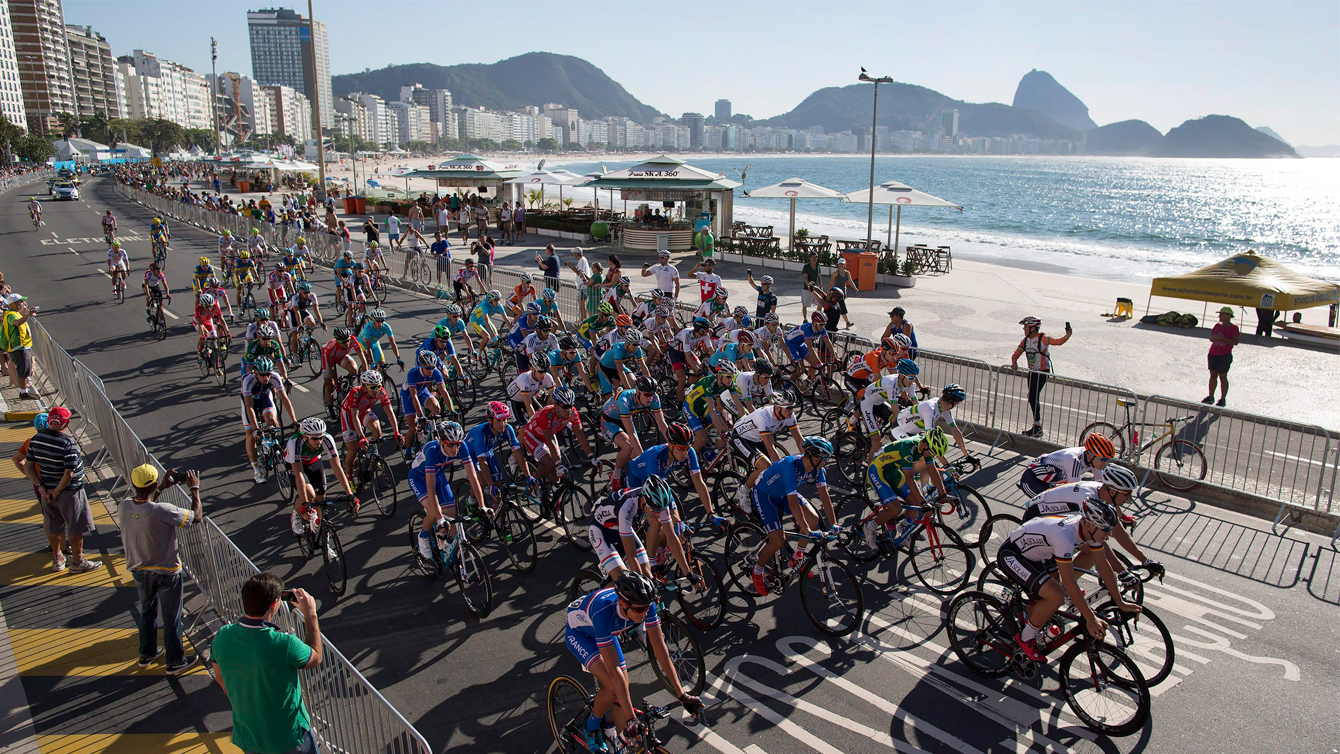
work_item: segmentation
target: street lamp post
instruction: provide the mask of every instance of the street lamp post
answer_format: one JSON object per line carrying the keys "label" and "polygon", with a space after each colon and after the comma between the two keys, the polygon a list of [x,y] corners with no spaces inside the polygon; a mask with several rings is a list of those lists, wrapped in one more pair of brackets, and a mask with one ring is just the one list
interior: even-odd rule
{"label": "street lamp post", "polygon": [[215,153],[216,159],[221,153],[221,130],[218,109],[218,101],[219,83],[216,66],[217,56],[217,41],[211,36],[211,59],[212,81],[210,103],[213,114],[213,121],[216,141],[215,146]]}
{"label": "street lamp post", "polygon": [[869,250],[872,244],[873,210],[873,187],[875,164],[875,155],[876,139],[875,134],[877,119],[878,85],[882,83],[892,83],[892,77],[870,77],[863,67],[858,77],[859,81],[874,83],[874,96],[872,110],[872,126],[870,134],[871,156],[871,162],[868,201],[867,236],[867,250]]}

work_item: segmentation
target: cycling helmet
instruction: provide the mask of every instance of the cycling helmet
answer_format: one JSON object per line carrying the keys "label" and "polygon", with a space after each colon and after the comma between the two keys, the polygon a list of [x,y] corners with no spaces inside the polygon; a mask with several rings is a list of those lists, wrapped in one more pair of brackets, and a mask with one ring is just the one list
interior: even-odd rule
{"label": "cycling helmet", "polygon": [[1037,327],[1041,325],[1041,321],[1038,317],[1029,316],[1019,321],[1019,324],[1029,327]]}
{"label": "cycling helmet", "polygon": [[495,289],[488,292],[487,297],[490,301],[496,302],[501,300],[502,296],[501,292]]}
{"label": "cycling helmet", "polygon": [[672,312],[670,308],[666,306],[660,306],[653,311],[655,317],[662,318],[668,318],[672,316]]}
{"label": "cycling helmet", "polygon": [[624,335],[626,343],[635,347],[640,345],[643,341],[643,333],[639,330],[630,328]]}
{"label": "cycling helmet", "polygon": [[546,301],[552,302],[556,299],[557,295],[556,291],[547,287],[542,294],[542,298]]}
{"label": "cycling helmet", "polygon": [[780,318],[776,313],[770,312],[764,315],[763,320],[764,324],[775,324],[780,323]]}
{"label": "cycling helmet", "polygon": [[923,438],[926,442],[931,453],[936,456],[943,456],[948,450],[948,439],[946,434],[943,429],[937,426],[926,432]]}
{"label": "cycling helmet", "polygon": [[445,314],[449,316],[461,316],[463,312],[459,306],[453,303],[450,303],[445,306]]}
{"label": "cycling helmet", "polygon": [[202,265],[208,265],[210,261],[208,257],[204,256],[199,258],[199,263]]}
{"label": "cycling helmet", "polygon": [[154,261],[155,262],[151,262],[149,266],[151,270],[156,272],[162,270],[158,262]]}
{"label": "cycling helmet", "polygon": [[772,401],[772,406],[775,408],[793,408],[794,404],[790,397],[784,393],[780,392],[773,394]]}
{"label": "cycling helmet", "polygon": [[298,284],[298,289],[303,292],[311,292],[312,288],[311,282],[303,281]]}
{"label": "cycling helmet", "polygon": [[749,329],[742,329],[738,335],[738,342],[741,344],[752,344],[755,340],[754,334]]}
{"label": "cycling helmet", "polygon": [[155,217],[152,221],[153,226],[154,225],[161,225],[163,221],[162,221],[161,217]]}
{"label": "cycling helmet", "polygon": [[323,435],[326,431],[327,426],[324,420],[318,417],[309,417],[301,421],[299,426],[301,434],[305,436],[318,436]]}
{"label": "cycling helmet", "polygon": [[668,509],[674,505],[675,501],[674,494],[667,482],[661,476],[653,474],[646,478],[641,488],[640,500],[653,510],[659,511]]}
{"label": "cycling helmet", "polygon": [[897,342],[891,337],[882,338],[881,345],[882,349],[889,352],[897,350]]}
{"label": "cycling helmet", "polygon": [[650,292],[650,297],[653,302],[659,301],[665,299],[665,294],[659,289],[652,289]]}
{"label": "cycling helmet", "polygon": [[250,252],[246,250],[241,250],[238,255],[240,259],[250,259]]}
{"label": "cycling helmet", "polygon": [[917,376],[920,371],[919,367],[916,362],[910,359],[905,358],[898,361],[897,366],[899,374],[906,376],[913,377]]}
{"label": "cycling helmet", "polygon": [[475,260],[471,258],[467,258],[463,264],[468,268],[472,268],[476,266]]}
{"label": "cycling helmet", "polygon": [[342,252],[342,256],[346,258],[352,258],[353,255],[351,250],[345,250]]}
{"label": "cycling helmet", "polygon": [[379,242],[375,241],[371,241],[368,245],[371,249],[378,249],[380,245]]}
{"label": "cycling helmet", "polygon": [[306,239],[302,237],[300,237],[296,239],[296,245],[305,245],[306,243]]}
{"label": "cycling helmet", "polygon": [[834,452],[833,445],[828,440],[818,436],[807,436],[802,439],[801,447],[805,454],[825,459],[833,457]]}
{"label": "cycling helmet", "polygon": [[829,289],[829,295],[836,294],[840,298],[845,298],[845,292],[842,288],[834,286]]}
{"label": "cycling helmet", "polygon": [[531,275],[529,272],[524,272],[520,275],[522,283],[528,283],[535,279]]}
{"label": "cycling helmet", "polygon": [[436,354],[428,350],[418,352],[416,359],[418,365],[423,368],[432,369],[438,366],[439,360]]}
{"label": "cycling helmet", "polygon": [[356,271],[360,271],[364,269],[365,265],[361,262],[355,262],[351,267]]}
{"label": "cycling helmet", "polygon": [[214,296],[207,293],[202,293],[199,297],[200,306],[209,307],[214,304]]}
{"label": "cycling helmet", "polygon": [[738,320],[748,316],[747,309],[743,306],[736,306],[732,311],[732,316]]}
{"label": "cycling helmet", "polygon": [[549,360],[545,354],[536,353],[531,355],[529,360],[530,368],[535,371],[545,372],[549,371],[550,365]]}
{"label": "cycling helmet", "polygon": [[599,314],[609,314],[613,312],[613,308],[611,304],[606,302],[599,305],[598,310]]}
{"label": "cycling helmet", "polygon": [[631,285],[631,279],[627,276],[621,276],[619,281],[619,285],[623,287],[627,287]]}
{"label": "cycling helmet", "polygon": [[47,429],[47,412],[44,411],[33,418],[33,429]]}
{"label": "cycling helmet", "polygon": [[715,294],[715,298],[720,299],[727,299],[729,294],[727,290],[722,287],[717,287]]}
{"label": "cycling helmet", "polygon": [[725,375],[734,375],[738,373],[738,369],[733,361],[722,359],[715,368],[716,373],[718,376]]}
{"label": "cycling helmet", "polygon": [[221,281],[216,277],[210,277],[207,281],[207,285],[212,288],[216,288],[221,287]]}
{"label": "cycling helmet", "polygon": [[540,314],[541,310],[540,305],[536,302],[529,302],[525,307],[525,312],[528,314]]}
{"label": "cycling helmet", "polygon": [[438,324],[434,327],[432,333],[433,337],[444,340],[450,339],[451,331],[447,326]]}
{"label": "cycling helmet", "polygon": [[754,324],[754,319],[747,314],[739,318],[739,323],[740,327],[745,328],[752,328]]}
{"label": "cycling helmet", "polygon": [[637,392],[645,394],[655,394],[657,389],[656,382],[649,377],[645,376],[639,376],[635,382],[635,388]]}
{"label": "cycling helmet", "polygon": [[441,422],[436,425],[436,432],[441,441],[448,443],[459,443],[464,441],[465,433],[461,424],[454,421],[447,420]]}
{"label": "cycling helmet", "polygon": [[662,249],[658,251],[658,258],[667,258],[671,257],[671,253],[666,249]]}
{"label": "cycling helmet", "polygon": [[253,235],[258,235],[259,233],[259,229],[254,227],[250,229],[250,234]]}
{"label": "cycling helmet", "polygon": [[614,584],[614,588],[619,598],[631,605],[641,606],[653,604],[656,594],[656,588],[652,581],[640,572],[630,569],[625,569]]}
{"label": "cycling helmet", "polygon": [[223,236],[227,237],[231,237],[232,235],[232,231],[230,230],[224,230],[223,232]]}
{"label": "cycling helmet", "polygon": [[666,440],[668,444],[682,446],[687,446],[691,444],[692,440],[692,433],[686,425],[680,422],[675,422],[668,425],[666,436]]}
{"label": "cycling helmet", "polygon": [[571,407],[575,404],[576,398],[576,394],[572,389],[565,387],[558,387],[553,392],[551,397],[553,402],[556,406]]}
{"label": "cycling helmet", "polygon": [[902,333],[899,333],[893,336],[893,341],[898,345],[904,348],[911,348],[912,344],[910,337]]}
{"label": "cycling helmet", "polygon": [[614,324],[618,327],[626,327],[632,325],[632,320],[630,316],[625,314],[617,314],[614,320]]}
{"label": "cycling helmet", "polygon": [[770,376],[775,372],[770,362],[765,359],[758,359],[753,361],[752,365],[755,375]]}
{"label": "cycling helmet", "polygon": [[570,336],[566,336],[559,340],[559,350],[572,350],[578,347],[577,341]]}
{"label": "cycling helmet", "polygon": [[368,387],[380,387],[383,382],[383,376],[379,371],[373,370],[366,370],[360,376],[360,381],[363,386]]}
{"label": "cycling helmet", "polygon": [[956,383],[951,383],[943,388],[942,393],[942,399],[956,403],[960,403],[966,400],[967,395],[966,390]]}
{"label": "cycling helmet", "polygon": [[770,285],[774,283],[774,277],[766,275],[760,279],[760,285]]}
{"label": "cycling helmet", "polygon": [[384,321],[387,317],[386,311],[380,308],[376,308],[371,311],[369,315],[372,319],[379,322]]}
{"label": "cycling helmet", "polygon": [[116,248],[120,248],[122,245],[120,241],[118,240],[114,240],[111,244],[112,247]]}
{"label": "cycling helmet", "polygon": [[707,318],[701,317],[695,317],[692,321],[692,329],[697,330],[711,328],[711,322]]}
{"label": "cycling helmet", "polygon": [[491,419],[509,420],[512,416],[512,412],[509,406],[505,402],[499,401],[491,401],[487,407],[487,416]]}
{"label": "cycling helmet", "polygon": [[266,357],[261,357],[252,362],[252,366],[255,372],[259,374],[268,374],[274,370],[274,362],[270,359]]}
{"label": "cycling helmet", "polygon": [[1081,513],[1086,521],[1104,532],[1111,531],[1119,521],[1119,516],[1114,506],[1102,501],[1095,496],[1090,496],[1081,502]]}
{"label": "cycling helmet", "polygon": [[1083,446],[1085,450],[1102,459],[1110,459],[1116,456],[1115,448],[1111,440],[1101,434],[1091,433],[1085,438]]}
{"label": "cycling helmet", "polygon": [[1115,490],[1127,492],[1134,491],[1139,485],[1135,475],[1129,468],[1115,464],[1111,464],[1102,471],[1102,484]]}
{"label": "cycling helmet", "polygon": [[822,326],[826,325],[828,319],[826,314],[821,311],[815,311],[810,318],[815,325]]}
{"label": "cycling helmet", "polygon": [[333,332],[333,335],[336,341],[341,342],[347,341],[352,335],[352,331],[346,327],[336,327]]}
{"label": "cycling helmet", "polygon": [[552,330],[553,326],[553,322],[547,316],[541,315],[537,319],[534,328],[536,330]]}

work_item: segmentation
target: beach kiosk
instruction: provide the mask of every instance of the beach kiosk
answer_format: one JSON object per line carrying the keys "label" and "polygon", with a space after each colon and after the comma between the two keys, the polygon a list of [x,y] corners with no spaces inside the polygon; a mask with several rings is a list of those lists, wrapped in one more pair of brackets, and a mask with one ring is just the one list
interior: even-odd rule
{"label": "beach kiosk", "polygon": [[520,184],[508,184],[512,180],[530,172],[514,161],[497,162],[470,155],[460,155],[442,163],[395,174],[397,178],[419,178],[434,179],[438,188],[466,188],[473,189],[491,203],[499,201],[518,202],[523,200],[523,190]]}
{"label": "beach kiosk", "polygon": [[693,250],[694,222],[704,211],[710,215],[714,234],[719,236],[730,233],[733,215],[733,192],[741,183],[727,179],[723,175],[691,166],[678,159],[662,155],[629,168],[597,176],[583,186],[597,190],[618,189],[620,198],[628,202],[646,203],[658,209],[678,209],[682,205],[681,219],[665,223],[648,222],[642,217],[625,217],[622,231],[623,247],[627,249],[657,251],[663,248],[673,252]]}

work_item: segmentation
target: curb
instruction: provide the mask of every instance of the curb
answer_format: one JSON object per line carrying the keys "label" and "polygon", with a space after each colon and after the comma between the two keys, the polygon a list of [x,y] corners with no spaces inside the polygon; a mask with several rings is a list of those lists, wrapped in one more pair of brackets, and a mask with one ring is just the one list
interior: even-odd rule
{"label": "curb", "polygon": [[36,416],[43,412],[40,411],[4,411],[4,421],[21,422],[30,422],[34,420]]}

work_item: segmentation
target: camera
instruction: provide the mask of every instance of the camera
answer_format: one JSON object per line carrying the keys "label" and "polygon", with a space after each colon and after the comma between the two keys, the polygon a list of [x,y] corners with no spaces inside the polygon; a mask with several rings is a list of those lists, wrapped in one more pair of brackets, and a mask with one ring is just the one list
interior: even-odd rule
{"label": "camera", "polygon": [[281,590],[281,600],[290,604],[295,603],[295,595],[293,590]]}
{"label": "camera", "polygon": [[163,486],[169,486],[177,484],[185,477],[179,475],[176,469],[170,469],[166,471],[163,481]]}

